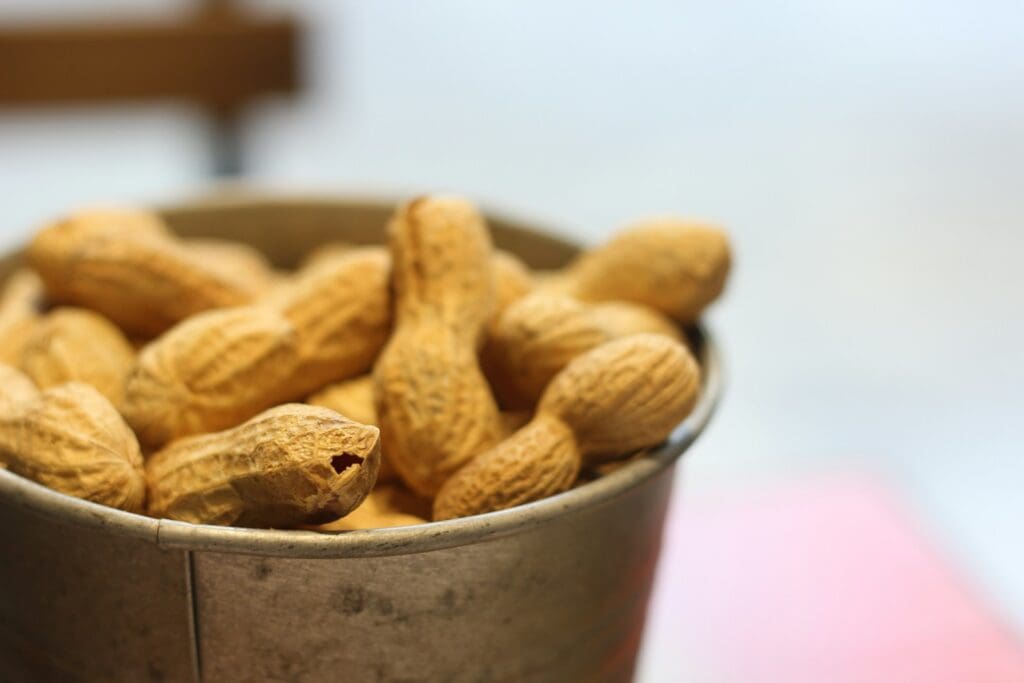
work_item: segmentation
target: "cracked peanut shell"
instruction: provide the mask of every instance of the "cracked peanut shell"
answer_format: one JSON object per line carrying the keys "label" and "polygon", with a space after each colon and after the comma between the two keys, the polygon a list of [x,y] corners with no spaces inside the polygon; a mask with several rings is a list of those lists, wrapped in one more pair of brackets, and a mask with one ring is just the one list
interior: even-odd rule
{"label": "cracked peanut shell", "polygon": [[362,502],[375,483],[380,455],[379,432],[375,427],[356,423],[326,408],[296,404],[285,404],[271,409],[230,430],[185,438],[174,442],[147,459],[146,470],[149,487],[149,513],[154,516],[201,524],[282,528],[321,522],[348,514]]}

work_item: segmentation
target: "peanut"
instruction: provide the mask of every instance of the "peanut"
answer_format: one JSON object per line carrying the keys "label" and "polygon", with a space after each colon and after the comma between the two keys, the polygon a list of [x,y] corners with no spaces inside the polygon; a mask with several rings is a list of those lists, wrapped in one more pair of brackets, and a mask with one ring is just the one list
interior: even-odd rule
{"label": "peanut", "polygon": [[213,238],[193,238],[183,240],[192,257],[211,270],[220,274],[227,280],[245,283],[261,292],[266,291],[279,282],[280,276],[273,270],[265,256],[258,250],[244,243]]}
{"label": "peanut", "polygon": [[586,304],[565,296],[541,292],[536,292],[512,304],[492,327],[484,353],[484,366],[501,402],[504,407],[527,408],[535,404],[552,378],[575,357],[607,341],[627,335],[648,332],[657,333],[679,341],[681,334],[672,322],[653,310],[627,303]]}
{"label": "peanut", "polygon": [[[374,399],[374,385],[373,376],[368,374],[353,379],[331,384],[307,399],[308,404],[326,407],[360,423],[379,426]],[[528,422],[531,416],[529,411],[500,411],[502,437],[509,435]],[[382,451],[381,464],[378,481],[393,481],[398,475],[390,464],[386,452]]]}
{"label": "peanut", "polygon": [[[516,256],[510,252],[494,249],[492,258],[495,291],[491,320],[492,324],[510,304],[525,296],[535,288],[533,277],[528,267]],[[354,246],[346,243],[334,242],[315,248],[303,261],[303,271],[324,266],[350,253]]]}
{"label": "peanut", "polygon": [[281,528],[316,523],[348,514],[362,502],[374,484],[379,464],[379,431],[374,427],[355,423],[326,408],[287,403],[264,412],[231,430],[185,438],[174,442],[150,457],[145,466],[150,495],[149,508],[150,515],[194,523]]}
{"label": "peanut", "polygon": [[507,308],[530,293],[534,288],[533,278],[528,268],[519,258],[508,252],[495,249],[492,260],[495,286],[495,304],[490,320],[490,326],[493,326]]}
{"label": "peanut", "polygon": [[[331,384],[309,397],[306,403],[328,408],[363,424],[378,426],[376,407],[374,403],[374,381],[371,373],[351,379]],[[386,452],[382,451],[378,481],[392,481],[398,476],[387,457]]]}
{"label": "peanut", "polygon": [[388,288],[389,262],[386,251],[379,247],[354,248],[344,257],[302,275],[292,284],[276,291],[262,304],[278,311],[295,326],[299,348],[300,368],[285,393],[286,398],[299,398],[332,382],[356,376],[368,371],[387,340],[391,325],[390,296]]}
{"label": "peanut", "polygon": [[75,381],[38,392],[29,379],[9,366],[0,366],[0,463],[12,472],[37,482],[57,491],[128,511],[141,512],[144,504],[145,486],[142,457],[135,437],[108,400],[90,386]]}
{"label": "peanut", "polygon": [[123,409],[128,420],[144,442],[155,447],[179,437],[229,428],[276,404],[300,398],[330,382],[366,373],[386,340],[390,324],[386,253],[380,248],[358,249],[326,268],[320,268],[277,290],[260,304],[207,312],[186,320],[150,344],[140,353],[136,366],[128,378]]}
{"label": "peanut", "polygon": [[[493,325],[505,309],[512,303],[525,296],[534,289],[533,277],[528,267],[514,254],[500,250],[493,250],[492,259],[494,282],[494,304],[488,326]],[[315,269],[324,267],[350,254],[356,246],[343,242],[330,242],[312,249],[302,262],[301,271],[311,272]]]}
{"label": "peanut", "polygon": [[240,307],[206,312],[184,321],[142,349],[126,382],[123,413],[143,443],[156,446],[186,435],[222,430],[237,425],[273,404],[277,392],[295,373],[299,364],[295,328],[277,312],[259,307]]}
{"label": "peanut", "polygon": [[330,264],[339,258],[346,257],[356,245],[347,242],[337,241],[322,244],[310,250],[302,260],[299,269],[302,271],[308,271]]}
{"label": "peanut", "polygon": [[258,292],[260,286],[241,277],[227,277],[222,268],[212,269],[191,254],[187,246],[171,234],[156,215],[145,211],[117,210],[81,211],[41,230],[28,247],[27,259],[43,280],[48,296],[55,301],[83,306],[104,314],[128,333],[152,337],[191,315],[209,309],[246,303]]}
{"label": "peanut", "polygon": [[43,301],[43,289],[42,282],[35,273],[27,269],[18,269],[4,283],[3,293],[0,297],[0,363],[18,364],[28,334],[40,317],[39,311]]}
{"label": "peanut", "polygon": [[[0,360],[19,364],[44,390],[13,368],[0,364],[0,466],[67,493],[134,511],[145,507],[154,515],[188,522],[338,531],[406,525],[503,509],[567,490],[576,482],[612,470],[664,439],[695,405],[701,374],[676,324],[689,324],[721,293],[730,266],[729,243],[718,229],[668,218],[635,224],[555,275],[534,274],[513,255],[494,250],[483,219],[471,204],[456,197],[425,197],[400,206],[389,223],[389,248],[329,245],[310,255],[296,276],[280,277],[257,250],[221,240],[178,239],[152,211],[86,210],[41,230],[26,253],[38,276],[24,270],[9,281],[0,299]],[[143,466],[137,439],[110,404],[118,405],[143,442],[159,450]],[[376,487],[385,455],[401,481]],[[136,340],[150,337],[137,356],[117,325]],[[47,301],[93,309],[61,308],[42,314]],[[499,412],[488,378],[508,411]],[[305,398],[313,405],[279,404]]]}
{"label": "peanut", "polygon": [[730,251],[727,235],[717,227],[671,218],[663,218],[639,222],[623,230],[605,244],[583,254],[563,274],[546,282],[544,287],[568,294],[583,301],[596,302],[619,300],[645,305],[685,324],[694,323],[702,312],[723,290],[730,266]]}
{"label": "peanut", "polygon": [[419,198],[399,208],[389,226],[395,311],[395,331],[375,365],[376,402],[386,454],[405,483],[418,495],[429,496],[437,492],[444,480],[476,454],[497,442],[502,434],[499,411],[478,363],[477,349],[493,305],[493,272],[490,240],[483,219],[472,205],[458,198]]}
{"label": "peanut", "polygon": [[95,388],[116,407],[122,402],[125,380],[135,361],[135,353],[130,343],[116,326],[101,315],[85,309],[69,308],[58,308],[45,315],[28,336],[21,358],[21,368],[41,389],[73,381],[80,381]]}
{"label": "peanut", "polygon": [[641,305],[617,301],[590,304],[590,316],[614,338],[635,334],[647,333],[660,334],[679,341],[683,341],[683,335],[680,329],[672,320],[655,310]]}
{"label": "peanut", "polygon": [[355,378],[331,384],[311,396],[306,402],[312,405],[326,407],[360,423],[377,426],[378,422],[374,400],[374,383],[372,374],[367,374]]}
{"label": "peanut", "polygon": [[38,388],[27,375],[13,367],[4,363],[0,363],[0,414],[10,413],[16,409],[17,404],[36,399],[39,394]]}
{"label": "peanut", "polygon": [[610,341],[574,359],[558,374],[543,393],[535,418],[512,436],[472,460],[446,481],[434,501],[434,519],[443,520],[508,508],[565,491],[573,484],[582,466],[593,464],[662,442],[695,405],[700,383],[698,365],[684,346],[661,335],[641,334]]}
{"label": "peanut", "polygon": [[532,412],[528,410],[503,410],[500,412],[502,425],[502,438],[509,436],[516,431],[527,424],[532,418]]}
{"label": "peanut", "polygon": [[429,516],[429,505],[424,512],[419,510],[420,504],[411,495],[402,491],[397,486],[377,485],[360,506],[341,519],[314,527],[318,531],[345,531],[410,526],[426,523],[425,516]]}
{"label": "peanut", "polygon": [[[373,376],[369,374],[332,384],[309,397],[306,403],[328,408],[360,423],[379,426],[374,399],[374,383]],[[528,410],[500,411],[503,435],[510,434],[528,422],[531,416]]]}

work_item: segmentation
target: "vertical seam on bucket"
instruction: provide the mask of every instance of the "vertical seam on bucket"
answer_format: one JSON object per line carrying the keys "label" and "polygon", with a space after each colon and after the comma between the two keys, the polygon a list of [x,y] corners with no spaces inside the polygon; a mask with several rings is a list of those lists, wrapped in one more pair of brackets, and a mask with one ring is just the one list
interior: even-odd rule
{"label": "vertical seam on bucket", "polygon": [[200,637],[200,630],[198,616],[198,598],[195,579],[195,568],[194,553],[190,551],[184,551],[185,565],[186,598],[189,612],[189,632],[191,644],[191,655],[193,670],[193,678],[196,683],[201,683],[202,677]]}

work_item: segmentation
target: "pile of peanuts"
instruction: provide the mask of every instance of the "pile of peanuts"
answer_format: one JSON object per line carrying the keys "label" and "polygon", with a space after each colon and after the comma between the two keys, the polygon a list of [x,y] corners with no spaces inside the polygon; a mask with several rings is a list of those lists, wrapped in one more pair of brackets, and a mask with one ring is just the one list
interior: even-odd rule
{"label": "pile of peanuts", "polygon": [[153,212],[130,209],[81,211],[41,229],[25,251],[26,266],[10,275],[0,297],[0,467],[64,493],[125,510],[190,523],[336,531],[402,526],[502,510],[562,492],[665,440],[694,407],[700,390],[700,370],[682,333],[723,290],[730,264],[729,240],[716,227],[668,218],[636,223],[558,272],[532,272],[514,255],[494,249],[485,221],[474,205],[458,197],[428,195],[399,206],[388,224],[388,246],[337,245],[317,248],[296,272],[276,272],[259,252],[238,242],[178,238]]}

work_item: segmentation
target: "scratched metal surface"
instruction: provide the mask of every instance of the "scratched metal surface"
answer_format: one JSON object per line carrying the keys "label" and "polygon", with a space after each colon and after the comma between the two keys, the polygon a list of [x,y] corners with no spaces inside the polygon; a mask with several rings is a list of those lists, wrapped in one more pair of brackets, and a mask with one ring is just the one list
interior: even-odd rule
{"label": "scratched metal surface", "polygon": [[197,612],[201,636],[200,660],[204,680],[382,683],[623,682],[631,680],[659,548],[666,501],[673,480],[668,469],[609,503],[556,516],[511,536],[480,543],[409,555],[331,560],[274,558],[235,554],[197,553],[195,557]]}
{"label": "scratched metal surface", "polygon": [[155,543],[156,520],[149,520],[152,536],[123,533],[122,529],[100,526],[89,528],[73,518],[63,520],[39,514],[38,510],[21,504],[9,487],[16,477],[0,470],[0,559],[0,680],[11,683],[46,681],[145,681],[174,683],[195,680],[186,552],[160,549]]}

